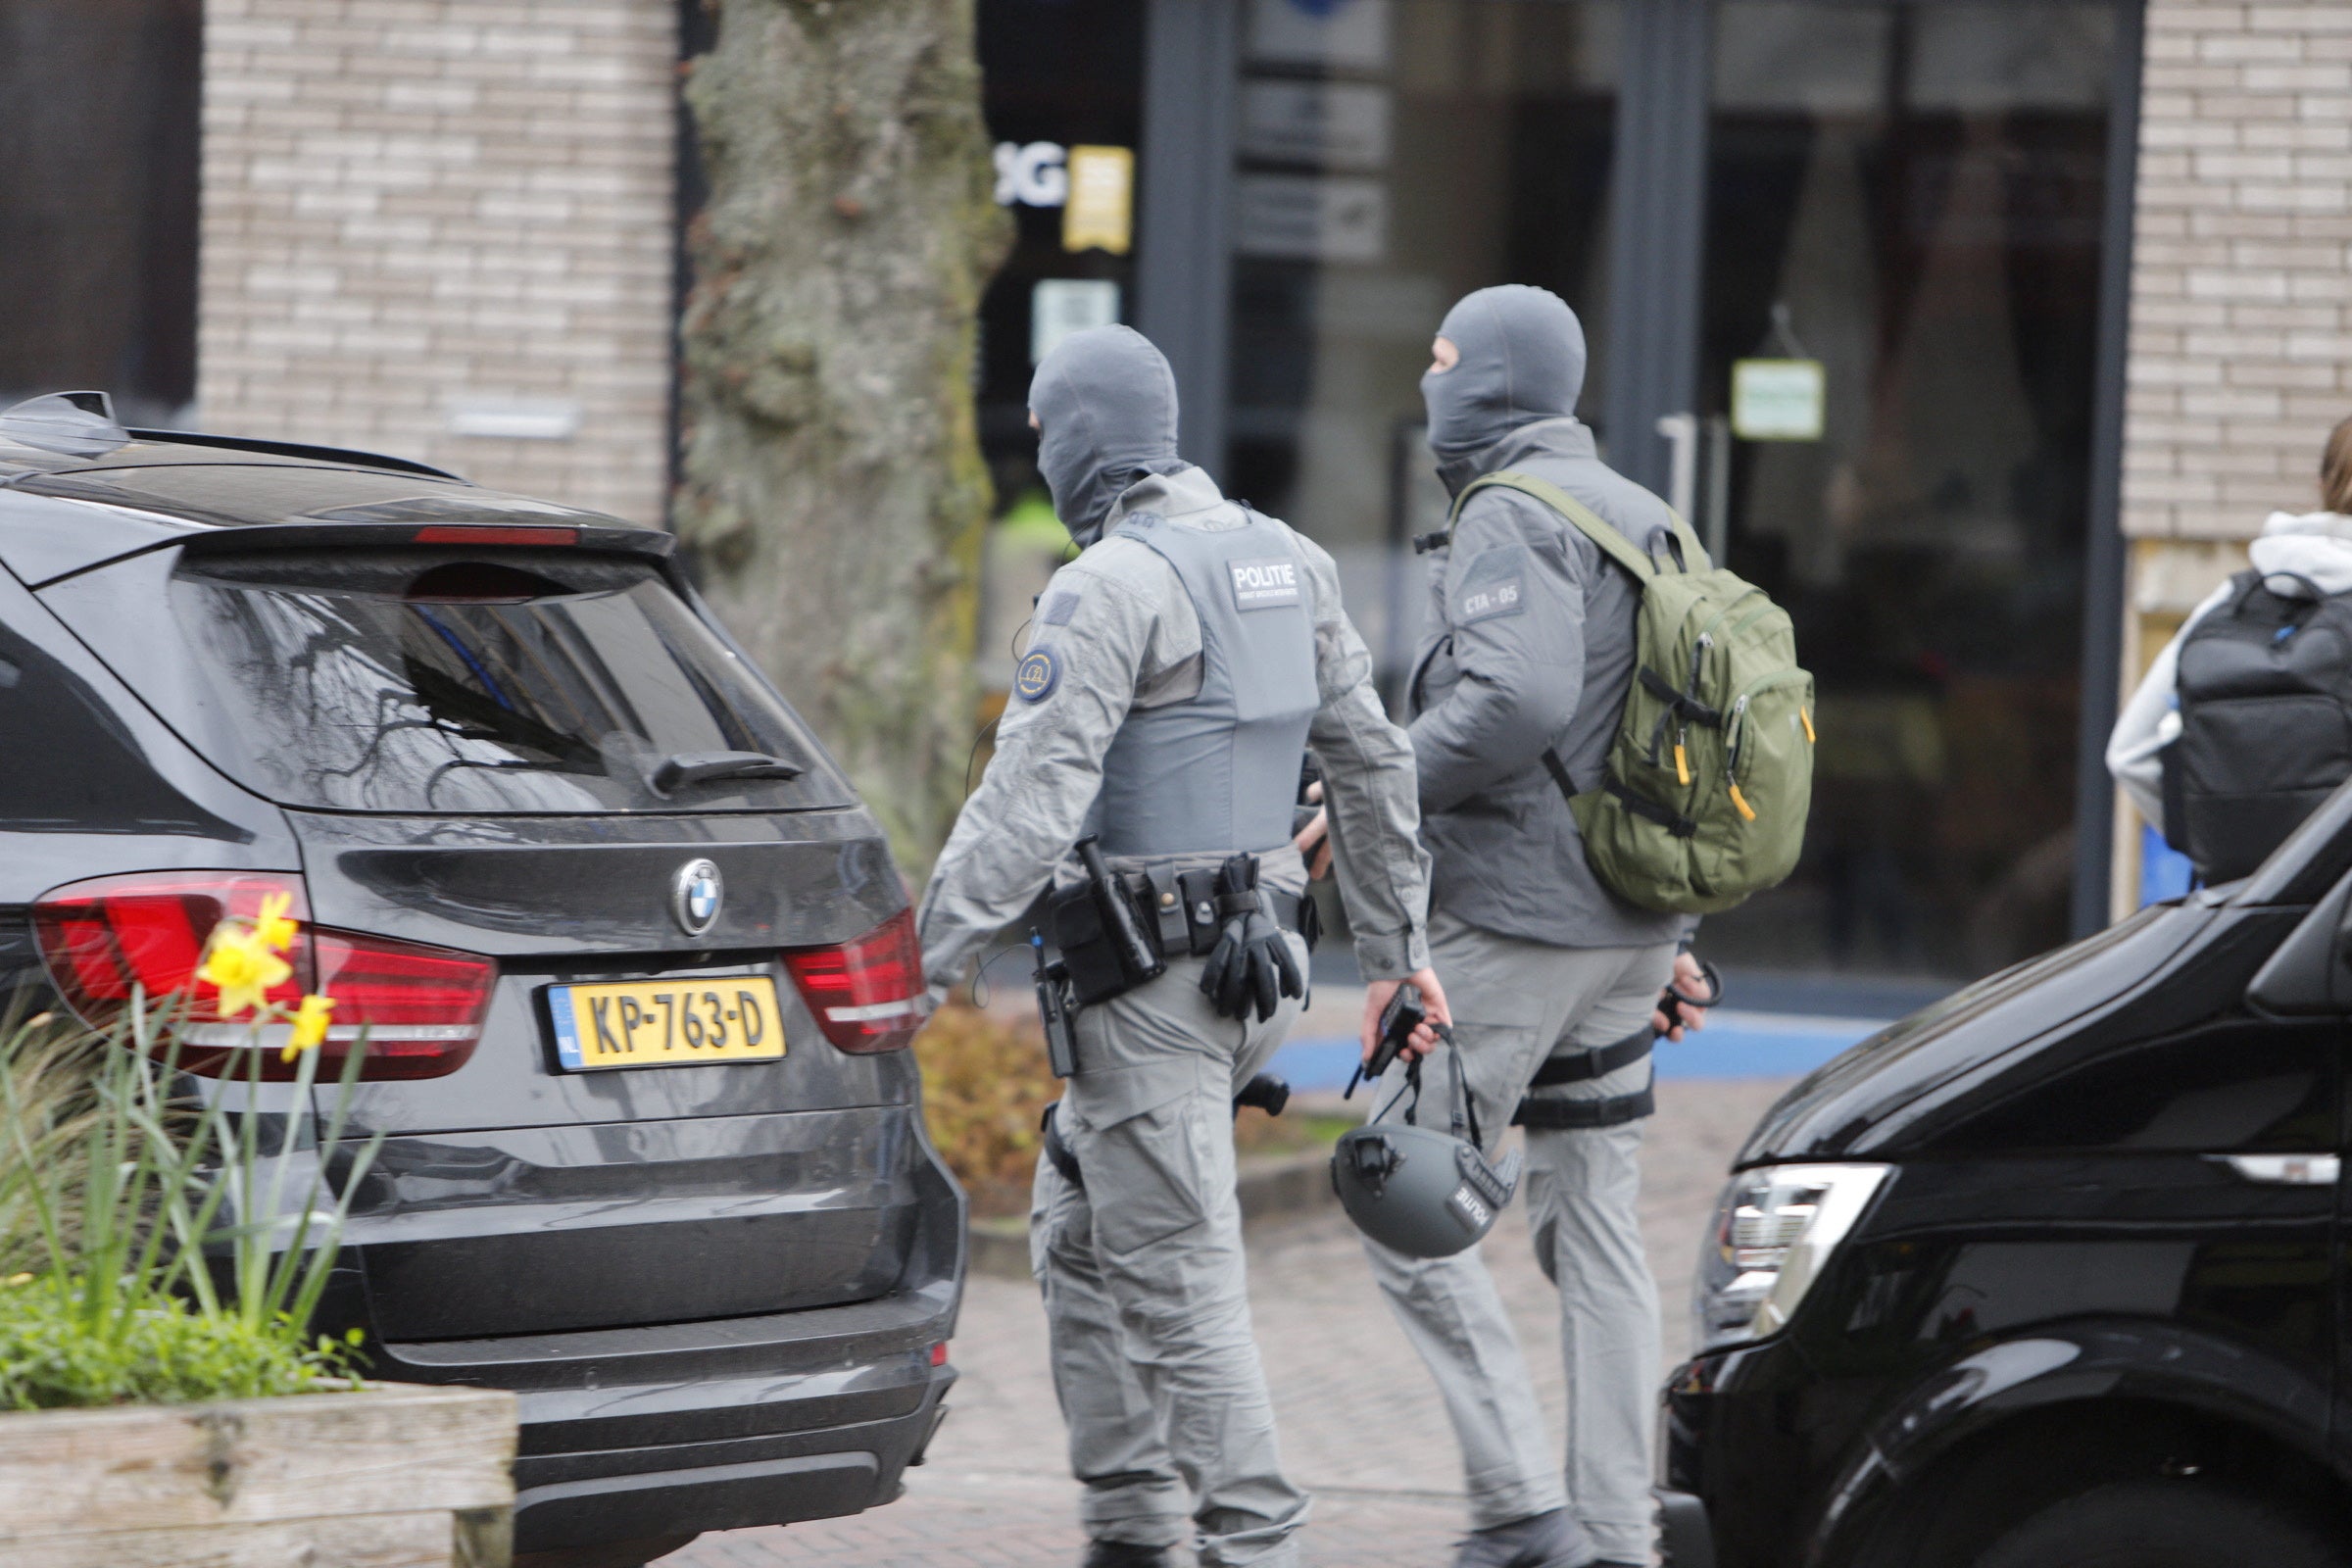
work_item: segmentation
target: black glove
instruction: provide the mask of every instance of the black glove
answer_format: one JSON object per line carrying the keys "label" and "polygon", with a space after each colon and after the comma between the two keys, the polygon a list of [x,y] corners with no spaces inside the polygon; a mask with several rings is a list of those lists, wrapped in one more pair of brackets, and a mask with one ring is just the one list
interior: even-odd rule
{"label": "black glove", "polygon": [[1257,892],[1259,862],[1253,855],[1231,857],[1219,870],[1216,886],[1223,925],[1204,968],[1200,988],[1220,1015],[1245,1020],[1254,1005],[1257,1021],[1270,1019],[1283,997],[1303,997],[1304,985],[1283,932]]}

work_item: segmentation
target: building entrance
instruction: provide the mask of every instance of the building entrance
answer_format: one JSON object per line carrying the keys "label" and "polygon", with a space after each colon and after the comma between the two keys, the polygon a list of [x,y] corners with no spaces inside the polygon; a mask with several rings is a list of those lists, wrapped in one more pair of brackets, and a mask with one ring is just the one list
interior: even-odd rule
{"label": "building entrance", "polygon": [[[1132,262],[1056,254],[1058,272],[1119,277],[1118,312],[1167,348],[1180,375],[1187,449],[1236,493],[1315,536],[1341,561],[1350,607],[1396,693],[1415,648],[1421,573],[1404,541],[1433,525],[1445,503],[1422,444],[1417,381],[1436,323],[1453,299],[1487,283],[1542,283],[1580,311],[1593,355],[1582,412],[1613,464],[1682,506],[1720,555],[1789,607],[1821,691],[1820,779],[1804,861],[1790,883],[1709,924],[1709,953],[1741,966],[1951,981],[1983,973],[2066,937],[2082,850],[2104,845],[2104,819],[2079,827],[2078,770],[2086,612],[2114,565],[2092,562],[2094,450],[2102,420],[2101,371],[2122,350],[2101,325],[2115,289],[2116,106],[2132,92],[2137,0],[1152,0],[1135,40],[1138,225]],[[991,307],[992,364],[1048,332],[1002,286]],[[1089,1],[991,0],[990,16],[1082,27]],[[1047,135],[1032,86],[1004,106],[1006,141]],[[1012,401],[989,428],[1019,440]],[[1060,295],[1015,284],[1037,311]]]}
{"label": "building entrance", "polygon": [[1698,270],[1692,509],[1735,566],[1789,607],[1822,695],[1817,797],[1803,866],[1790,884],[1713,924],[1709,944],[1744,960],[1955,976],[1981,974],[2066,939],[2077,854],[2076,765],[2116,7],[2102,0],[1985,5],[1730,0],[1715,7],[1708,77],[1702,261]]}

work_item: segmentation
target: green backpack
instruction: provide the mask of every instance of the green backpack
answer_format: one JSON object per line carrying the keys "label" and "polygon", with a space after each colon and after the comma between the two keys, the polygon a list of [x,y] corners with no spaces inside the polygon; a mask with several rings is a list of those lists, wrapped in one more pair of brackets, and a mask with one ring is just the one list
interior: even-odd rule
{"label": "green backpack", "polygon": [[1791,621],[1761,590],[1712,564],[1683,519],[1674,516],[1675,559],[1654,560],[1563,490],[1533,475],[1507,469],[1476,479],[1456,500],[1446,536],[1469,497],[1488,487],[1514,489],[1556,511],[1637,579],[1641,593],[1637,622],[1637,671],[1599,788],[1579,794],[1554,750],[1543,754],[1582,831],[1589,862],[1601,884],[1640,907],[1668,912],[1712,914],[1787,878],[1798,859],[1809,807],[1815,735],[1813,679],[1796,662]]}

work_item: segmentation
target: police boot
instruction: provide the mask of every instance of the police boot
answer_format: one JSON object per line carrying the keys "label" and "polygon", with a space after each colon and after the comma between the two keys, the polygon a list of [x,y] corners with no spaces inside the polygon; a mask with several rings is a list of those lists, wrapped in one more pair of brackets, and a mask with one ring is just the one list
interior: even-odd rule
{"label": "police boot", "polygon": [[1581,1527],[1561,1508],[1471,1534],[1460,1543],[1453,1568],[1589,1568],[1592,1546]]}
{"label": "police boot", "polygon": [[1121,1542],[1096,1541],[1091,1543],[1080,1568],[1176,1568],[1171,1548]]}

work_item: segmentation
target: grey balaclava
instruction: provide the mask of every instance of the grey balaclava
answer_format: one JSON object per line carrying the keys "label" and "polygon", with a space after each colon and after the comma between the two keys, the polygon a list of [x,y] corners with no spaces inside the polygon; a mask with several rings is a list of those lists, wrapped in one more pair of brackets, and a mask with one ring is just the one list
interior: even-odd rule
{"label": "grey balaclava", "polygon": [[1448,310],[1438,331],[1459,350],[1458,362],[1450,370],[1424,372],[1421,382],[1428,417],[1428,440],[1448,492],[1457,493],[1480,472],[1479,456],[1514,430],[1538,421],[1573,416],[1583,385],[1588,360],[1585,336],[1575,313],[1559,297],[1540,287],[1513,284],[1478,289]]}
{"label": "grey balaclava", "polygon": [[1116,498],[1142,475],[1171,473],[1187,466],[1176,453],[1178,415],[1176,383],[1164,355],[1143,335],[1122,324],[1080,330],[1062,339],[1037,366],[1028,402],[1041,429],[1039,464],[1058,516],[1081,547],[1094,544]]}

